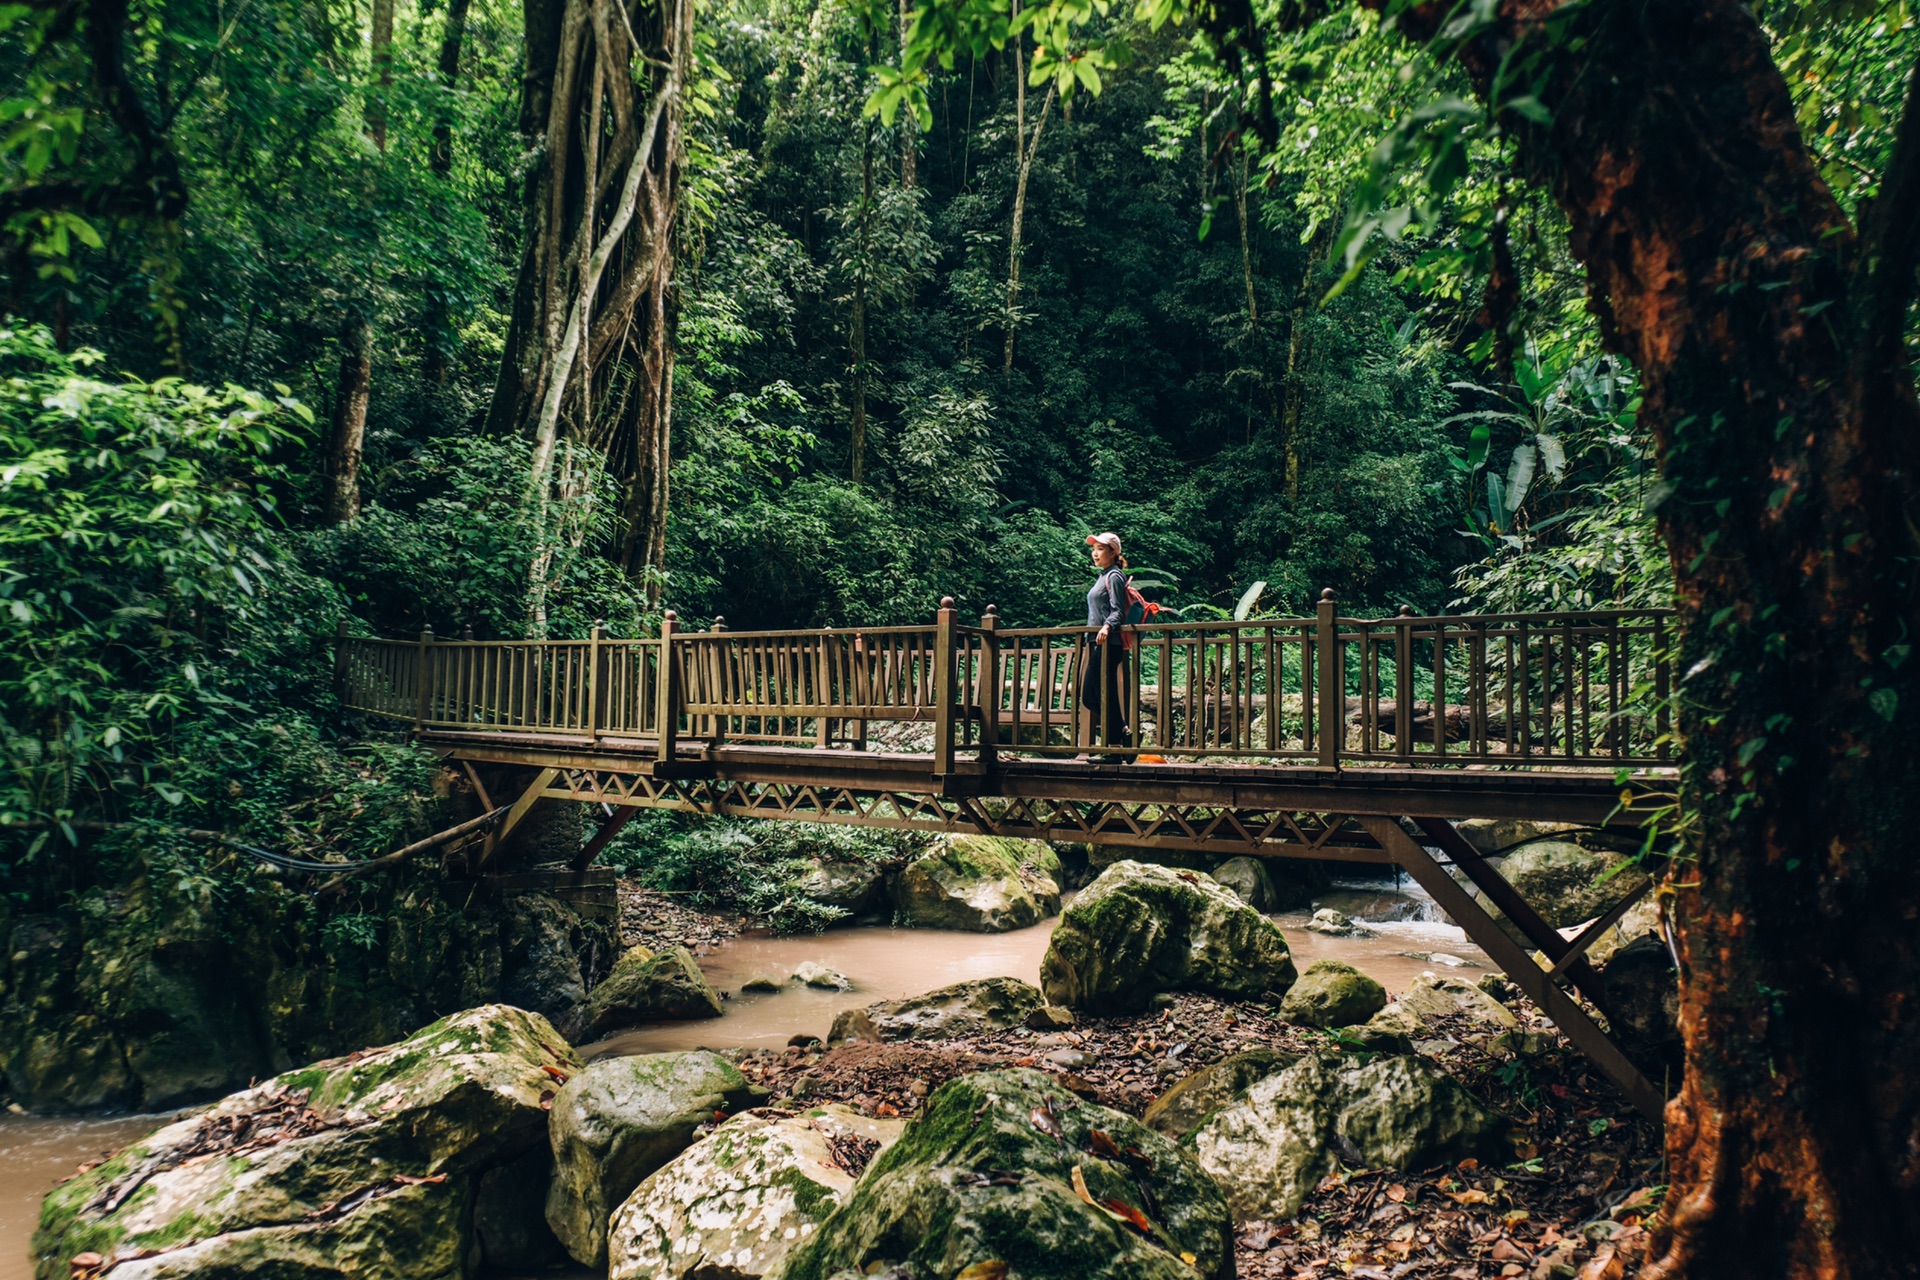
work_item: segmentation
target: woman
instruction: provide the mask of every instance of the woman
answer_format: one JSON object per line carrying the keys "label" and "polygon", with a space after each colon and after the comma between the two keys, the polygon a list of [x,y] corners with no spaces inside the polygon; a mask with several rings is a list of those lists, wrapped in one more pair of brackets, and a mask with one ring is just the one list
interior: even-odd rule
{"label": "woman", "polygon": [[[1109,748],[1132,746],[1127,719],[1129,659],[1120,634],[1128,609],[1126,562],[1118,535],[1108,532],[1086,537],[1097,577],[1087,596],[1088,610],[1087,627],[1098,628],[1082,660],[1081,703],[1091,714],[1091,724],[1101,743]],[[1126,756],[1108,756],[1110,760],[1126,761]]]}

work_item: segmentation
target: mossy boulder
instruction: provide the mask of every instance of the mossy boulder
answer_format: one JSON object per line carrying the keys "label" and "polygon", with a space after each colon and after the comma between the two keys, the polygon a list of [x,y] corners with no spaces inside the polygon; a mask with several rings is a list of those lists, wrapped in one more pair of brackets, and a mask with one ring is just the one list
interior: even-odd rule
{"label": "mossy boulder", "polygon": [[1343,1149],[1362,1166],[1412,1170],[1472,1157],[1495,1157],[1504,1125],[1451,1078],[1414,1056],[1385,1057],[1362,1063],[1352,1058],[1324,1054],[1307,1056],[1281,1072],[1254,1082],[1238,1100],[1216,1112],[1186,1139],[1200,1164],[1223,1187],[1237,1221],[1291,1219]]}
{"label": "mossy boulder", "polygon": [[1214,879],[1231,890],[1252,908],[1263,913],[1275,911],[1278,897],[1273,878],[1261,860],[1248,856],[1241,856],[1230,859],[1216,867],[1211,874]]}
{"label": "mossy boulder", "polygon": [[1319,960],[1310,965],[1288,992],[1281,1006],[1281,1017],[1296,1024],[1324,1029],[1349,1026],[1366,1022],[1386,1006],[1386,992],[1380,983],[1350,965],[1331,960]]}
{"label": "mossy boulder", "polygon": [[615,965],[611,974],[591,992],[584,1021],[585,1035],[598,1037],[616,1028],[664,1020],[685,1020],[722,1016],[724,1005],[686,948],[678,945],[656,953],[641,945],[628,950]]}
{"label": "mossy boulder", "polygon": [[1002,932],[1034,925],[1060,911],[1060,857],[1045,842],[979,835],[942,837],[901,871],[895,882],[895,904],[900,922],[911,927],[950,929],[973,932]]}
{"label": "mossy boulder", "polygon": [[[1600,916],[1620,898],[1646,885],[1648,877],[1625,854],[1588,849],[1570,841],[1548,840],[1522,846],[1498,861],[1498,870],[1515,890],[1548,924],[1557,929],[1568,928]],[[1476,899],[1518,941],[1533,946],[1482,893]]]}
{"label": "mossy boulder", "polygon": [[[976,1263],[1001,1262],[1020,1280],[1187,1280],[1232,1275],[1231,1221],[1221,1191],[1188,1153],[1130,1116],[1082,1102],[1039,1071],[1016,1069],[964,1076],[941,1087],[898,1142],[877,1158],[844,1203],[790,1259],[785,1280],[824,1280],[846,1270],[869,1273],[901,1265],[917,1276],[952,1278]],[[1147,1236],[1078,1194],[1074,1173],[1094,1201],[1112,1200],[1146,1215],[1153,1228]],[[1094,1147],[1109,1151],[1137,1150],[1139,1157],[1106,1158]]]}
{"label": "mossy boulder", "polygon": [[690,1051],[599,1059],[570,1079],[553,1100],[549,1133],[555,1173],[546,1201],[546,1220],[569,1253],[584,1266],[605,1266],[610,1213],[647,1177],[690,1145],[699,1126],[750,1104],[755,1094],[735,1065],[707,1051]]}
{"label": "mossy boulder", "polygon": [[858,1169],[848,1169],[851,1151],[864,1151],[869,1159],[897,1140],[906,1122],[866,1118],[838,1104],[796,1114],[758,1110],[732,1118],[644,1180],[617,1210],[610,1224],[608,1254],[609,1280],[676,1280],[693,1275],[748,1280],[781,1274],[791,1252],[808,1240],[854,1188]]}
{"label": "mossy boulder", "polygon": [[1122,1011],[1143,1008],[1156,993],[1185,989],[1242,999],[1286,992],[1297,976],[1284,936],[1274,923],[1209,876],[1124,860],[1107,868],[1068,908],[1055,931],[1041,963],[1042,990],[1051,1003],[1089,1010]]}
{"label": "mossy boulder", "polygon": [[793,891],[821,905],[846,912],[848,917],[856,921],[885,917],[887,910],[884,873],[879,866],[869,862],[812,859],[793,882]]}
{"label": "mossy boulder", "polygon": [[1039,989],[1018,979],[999,977],[957,983],[916,997],[875,1003],[863,1009],[844,1011],[834,1019],[829,1041],[858,1040],[894,1041],[940,1039],[998,1031],[1020,1026],[1047,1003]]}
{"label": "mossy boulder", "polygon": [[1519,1026],[1514,1014],[1476,984],[1457,977],[1427,973],[1416,979],[1398,998],[1394,1006],[1425,1024],[1449,1017],[1464,1017],[1494,1032],[1509,1031]]}
{"label": "mossy boulder", "polygon": [[[557,1031],[541,1016],[496,1004],[449,1016],[392,1045],[291,1071],[154,1133],[47,1195],[32,1246],[38,1280],[67,1280],[73,1256],[90,1251],[107,1259],[117,1280],[223,1280],[264,1275],[410,1280],[463,1276],[480,1254],[470,1209],[484,1175],[535,1150],[547,1137],[546,1101],[580,1063]],[[535,1183],[520,1192],[536,1199],[545,1189]]]}
{"label": "mossy boulder", "polygon": [[1149,1104],[1142,1119],[1150,1127],[1176,1141],[1199,1127],[1212,1113],[1227,1105],[1257,1081],[1289,1067],[1298,1057],[1259,1047],[1234,1054],[1186,1076]]}

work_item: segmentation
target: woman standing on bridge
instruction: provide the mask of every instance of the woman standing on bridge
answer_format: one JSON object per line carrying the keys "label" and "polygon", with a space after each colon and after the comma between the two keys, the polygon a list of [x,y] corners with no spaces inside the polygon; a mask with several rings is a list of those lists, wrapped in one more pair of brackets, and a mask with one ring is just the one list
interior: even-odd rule
{"label": "woman standing on bridge", "polygon": [[[1101,743],[1109,748],[1132,746],[1126,715],[1129,661],[1120,630],[1126,618],[1128,603],[1126,564],[1118,534],[1108,532],[1086,537],[1097,576],[1087,595],[1088,610],[1087,627],[1097,629],[1083,656],[1080,701],[1091,714],[1089,740],[1096,729]],[[1107,756],[1108,760],[1127,761],[1127,756]]]}

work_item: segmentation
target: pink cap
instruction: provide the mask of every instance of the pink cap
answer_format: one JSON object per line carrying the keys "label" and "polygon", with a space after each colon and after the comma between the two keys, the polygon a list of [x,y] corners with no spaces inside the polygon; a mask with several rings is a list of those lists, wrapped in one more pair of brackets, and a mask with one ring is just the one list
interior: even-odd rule
{"label": "pink cap", "polygon": [[1095,535],[1088,535],[1085,540],[1088,545],[1105,544],[1116,554],[1120,554],[1122,550],[1121,541],[1117,534],[1110,532],[1105,532]]}

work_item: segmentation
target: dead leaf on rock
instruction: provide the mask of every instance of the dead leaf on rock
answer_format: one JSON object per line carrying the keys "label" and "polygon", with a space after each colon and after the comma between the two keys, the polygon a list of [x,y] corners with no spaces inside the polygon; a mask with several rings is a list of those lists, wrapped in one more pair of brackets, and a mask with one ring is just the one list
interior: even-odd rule
{"label": "dead leaf on rock", "polygon": [[1396,1183],[1388,1186],[1385,1192],[1388,1199],[1396,1204],[1405,1202],[1408,1196],[1408,1190],[1404,1185]]}
{"label": "dead leaf on rock", "polygon": [[1119,1160],[1123,1159],[1123,1152],[1106,1131],[1094,1129],[1089,1132],[1088,1146],[1091,1153],[1108,1159]]}
{"label": "dead leaf on rock", "polygon": [[1008,1264],[1000,1260],[988,1260],[969,1265],[958,1273],[953,1280],[1004,1280],[1009,1271]]}
{"label": "dead leaf on rock", "polygon": [[1448,1198],[1461,1205],[1480,1205],[1490,1203],[1491,1197],[1486,1191],[1475,1188],[1471,1188],[1466,1191],[1447,1193]]}

